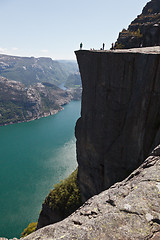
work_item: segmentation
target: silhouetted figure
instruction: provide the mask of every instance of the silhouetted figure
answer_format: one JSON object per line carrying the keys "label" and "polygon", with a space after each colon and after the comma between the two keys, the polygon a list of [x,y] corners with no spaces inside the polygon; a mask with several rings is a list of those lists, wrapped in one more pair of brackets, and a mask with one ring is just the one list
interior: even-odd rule
{"label": "silhouetted figure", "polygon": [[83,45],[81,41],[80,46],[80,50],[82,50],[82,47]]}
{"label": "silhouetted figure", "polygon": [[110,49],[111,50],[115,50],[116,48],[116,44],[112,43],[112,45]]}
{"label": "silhouetted figure", "polygon": [[105,44],[103,42],[103,49],[104,51]]}

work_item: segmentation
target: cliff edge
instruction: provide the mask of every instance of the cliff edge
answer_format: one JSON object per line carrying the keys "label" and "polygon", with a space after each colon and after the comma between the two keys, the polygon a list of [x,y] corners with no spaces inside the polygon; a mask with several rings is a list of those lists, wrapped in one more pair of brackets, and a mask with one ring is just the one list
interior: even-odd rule
{"label": "cliff edge", "polygon": [[159,144],[160,136],[160,80],[160,47],[154,47],[150,48],[143,48],[126,50],[104,51],[90,51],[80,50],[75,52],[77,57],[81,75],[83,88],[82,97],[81,117],[77,122],[76,128],[77,148],[78,172],[78,178],[82,199],[84,201],[96,194],[108,188],[116,182],[121,181],[126,177],[141,164],[155,146]]}

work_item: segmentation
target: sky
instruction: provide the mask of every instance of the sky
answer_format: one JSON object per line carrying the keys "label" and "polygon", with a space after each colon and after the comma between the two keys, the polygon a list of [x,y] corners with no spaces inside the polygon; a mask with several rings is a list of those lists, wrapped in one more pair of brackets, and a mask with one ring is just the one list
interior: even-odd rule
{"label": "sky", "polygon": [[111,43],[116,41],[119,33],[123,28],[127,28],[128,26],[135,17],[141,13],[143,8],[149,0],[67,0],[0,0],[0,54],[6,54],[18,56],[50,57],[54,60],[64,59],[69,60],[75,60],[75,56],[74,51],[79,49],[79,46],[82,41],[84,50],[92,48],[96,49],[100,49],[105,42],[105,49],[109,49],[111,47]]}

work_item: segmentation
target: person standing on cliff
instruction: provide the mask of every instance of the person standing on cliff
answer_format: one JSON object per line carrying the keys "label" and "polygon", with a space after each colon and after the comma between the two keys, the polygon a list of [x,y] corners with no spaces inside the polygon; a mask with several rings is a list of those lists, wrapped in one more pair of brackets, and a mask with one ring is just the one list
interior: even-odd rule
{"label": "person standing on cliff", "polygon": [[104,51],[105,44],[103,42],[103,48],[102,48]]}
{"label": "person standing on cliff", "polygon": [[80,50],[82,50],[82,47],[83,45],[81,41],[80,46]]}

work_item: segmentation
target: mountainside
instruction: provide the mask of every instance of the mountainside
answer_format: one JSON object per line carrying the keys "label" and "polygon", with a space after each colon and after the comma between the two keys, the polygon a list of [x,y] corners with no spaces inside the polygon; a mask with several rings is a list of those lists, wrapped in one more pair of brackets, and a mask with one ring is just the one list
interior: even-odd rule
{"label": "mountainside", "polygon": [[34,86],[26,87],[21,83],[16,81],[9,80],[3,77],[0,77],[0,125],[25,121],[27,121],[54,114],[61,110],[63,105],[66,104],[73,98],[71,94],[65,91],[50,83],[38,83]]}
{"label": "mountainside", "polygon": [[80,74],[78,71],[77,73],[71,74],[69,75],[65,83],[65,87],[68,88],[81,88],[82,86]]}
{"label": "mountainside", "polygon": [[72,61],[55,61],[50,58],[46,58],[42,57],[41,58],[27,57],[20,57],[5,55],[0,54],[0,75],[9,79],[21,82],[27,86],[32,85],[38,82],[47,82],[55,84],[57,86],[66,81],[69,75],[74,73],[77,72],[77,66],[76,62]]}
{"label": "mountainside", "polygon": [[119,36],[115,45],[116,48],[134,48],[143,46],[144,47],[160,45],[160,1],[158,0],[151,0],[151,1],[147,3],[142,12],[142,14],[138,15],[136,19],[130,24],[127,30],[123,29],[119,34]]}

